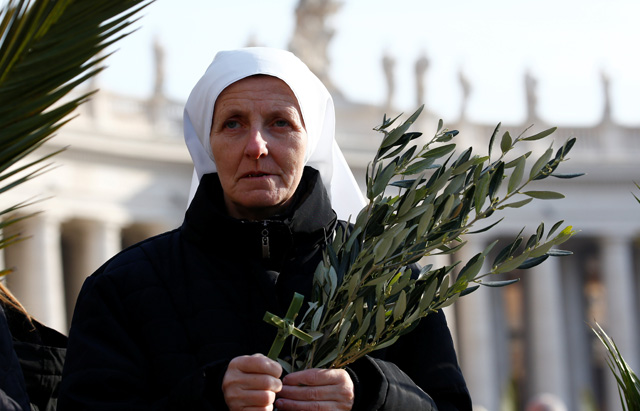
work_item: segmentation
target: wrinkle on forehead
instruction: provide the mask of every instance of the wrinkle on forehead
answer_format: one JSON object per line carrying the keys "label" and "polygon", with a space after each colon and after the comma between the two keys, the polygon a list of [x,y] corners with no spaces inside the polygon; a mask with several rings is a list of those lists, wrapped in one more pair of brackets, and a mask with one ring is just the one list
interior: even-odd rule
{"label": "wrinkle on forehead", "polygon": [[220,114],[224,118],[235,116],[244,116],[255,110],[264,115],[271,116],[281,115],[293,120],[297,120],[306,132],[306,127],[298,99],[288,84],[284,81],[276,77],[267,75],[253,75],[237,81],[226,87],[219,95],[214,104],[211,128],[211,133],[216,123],[216,114]]}

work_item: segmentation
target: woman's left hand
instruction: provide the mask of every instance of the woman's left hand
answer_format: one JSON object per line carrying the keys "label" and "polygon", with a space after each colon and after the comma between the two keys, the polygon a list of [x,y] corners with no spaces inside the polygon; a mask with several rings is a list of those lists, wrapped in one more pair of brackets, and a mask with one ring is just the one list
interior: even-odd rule
{"label": "woman's left hand", "polygon": [[351,410],[354,402],[354,385],[348,373],[342,369],[310,369],[289,374],[284,377],[282,390],[278,394],[278,398],[275,404],[279,411],[296,410],[304,411],[335,410]]}

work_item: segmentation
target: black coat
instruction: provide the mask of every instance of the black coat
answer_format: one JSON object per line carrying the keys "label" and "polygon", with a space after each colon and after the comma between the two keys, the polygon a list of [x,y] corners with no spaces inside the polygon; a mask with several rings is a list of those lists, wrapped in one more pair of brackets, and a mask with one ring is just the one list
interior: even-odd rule
{"label": "black coat", "polygon": [[67,340],[65,336],[53,330],[34,320],[30,322],[25,315],[10,307],[6,307],[6,313],[0,303],[0,410],[13,410],[52,411],[56,409],[58,391],[61,380]]}
{"label": "black coat", "polygon": [[[59,410],[78,409],[102,410],[111,409],[226,409],[221,388],[222,377],[230,360],[236,356],[268,352],[277,329],[261,320],[266,310],[284,316],[294,291],[309,295],[313,273],[336,224],[336,218],[317,172],[307,167],[293,202],[295,206],[282,217],[267,221],[252,222],[230,218],[225,212],[221,188],[216,174],[205,175],[180,228],[145,241],[120,253],[87,279],[79,296],[72,324],[59,405]],[[397,364],[368,358],[353,365],[350,371],[356,385],[356,401],[362,409],[431,409],[431,395],[442,409],[470,409],[470,401],[455,355],[443,314],[430,317],[415,332],[429,336],[419,342],[404,337],[408,346],[395,351],[395,346],[381,354]],[[398,369],[405,370],[415,382]]]}

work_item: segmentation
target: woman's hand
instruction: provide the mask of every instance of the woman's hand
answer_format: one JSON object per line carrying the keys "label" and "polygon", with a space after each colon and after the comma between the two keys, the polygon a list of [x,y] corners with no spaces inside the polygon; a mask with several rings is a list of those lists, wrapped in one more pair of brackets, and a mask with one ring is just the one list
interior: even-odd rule
{"label": "woman's hand", "polygon": [[240,356],[231,360],[223,379],[222,389],[226,403],[231,411],[239,410],[272,411],[276,395],[282,388],[282,383],[279,378],[282,372],[282,368],[277,362],[273,361],[261,354],[256,354],[251,356]]}
{"label": "woman's hand", "polygon": [[279,411],[297,410],[302,411],[341,410],[351,410],[354,400],[354,386],[350,376],[344,369],[310,369],[289,374],[284,377],[282,390],[279,392],[276,406]]}

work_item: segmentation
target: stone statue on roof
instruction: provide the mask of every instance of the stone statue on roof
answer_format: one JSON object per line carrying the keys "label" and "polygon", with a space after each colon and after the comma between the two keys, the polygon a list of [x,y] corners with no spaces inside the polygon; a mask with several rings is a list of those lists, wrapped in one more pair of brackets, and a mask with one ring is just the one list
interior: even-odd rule
{"label": "stone statue on roof", "polygon": [[332,94],[338,91],[329,77],[330,61],[328,55],[328,46],[336,31],[327,22],[340,8],[343,2],[333,0],[299,0],[296,10],[296,25],[288,49],[299,57],[325,85]]}
{"label": "stone statue on roof", "polygon": [[429,66],[429,61],[425,53],[423,52],[418,59],[415,64],[416,85],[417,89],[416,99],[417,107],[425,103],[425,85],[424,78],[427,70]]}
{"label": "stone statue on roof", "polygon": [[530,71],[525,72],[525,86],[527,105],[527,119],[532,120],[537,119],[537,79],[532,75]]}
{"label": "stone statue on roof", "polygon": [[462,91],[462,97],[460,117],[460,121],[466,120],[467,114],[468,102],[471,90],[471,86],[467,78],[462,69],[458,70],[458,78]]}
{"label": "stone statue on roof", "polygon": [[385,53],[382,59],[382,64],[386,82],[387,88],[387,92],[385,104],[385,109],[388,110],[392,108],[393,99],[395,92],[395,81],[394,76],[395,60],[390,54],[385,52]]}

